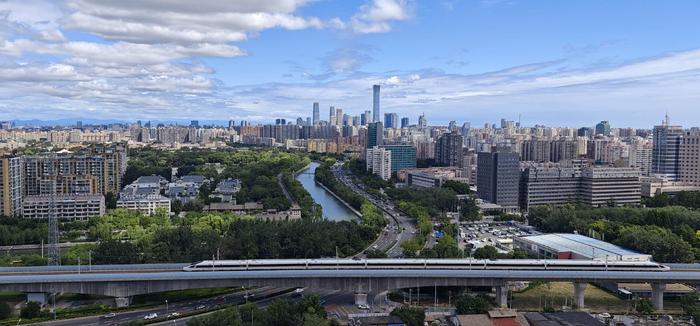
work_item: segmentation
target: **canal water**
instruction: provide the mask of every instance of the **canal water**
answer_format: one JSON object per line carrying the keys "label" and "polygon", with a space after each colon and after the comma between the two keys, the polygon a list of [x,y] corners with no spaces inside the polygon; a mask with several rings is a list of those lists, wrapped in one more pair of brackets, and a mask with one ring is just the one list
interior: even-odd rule
{"label": "canal water", "polygon": [[315,169],[320,165],[318,162],[312,162],[309,167],[297,176],[296,178],[310,194],[316,203],[322,206],[323,216],[325,219],[338,221],[341,220],[351,220],[357,217],[356,215],[342,203],[329,193],[322,187],[315,183],[314,178]]}

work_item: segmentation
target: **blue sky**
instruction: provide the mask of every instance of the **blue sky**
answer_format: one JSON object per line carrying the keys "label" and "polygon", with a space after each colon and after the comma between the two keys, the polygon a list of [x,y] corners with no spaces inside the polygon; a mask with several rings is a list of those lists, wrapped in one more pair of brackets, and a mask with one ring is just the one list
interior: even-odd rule
{"label": "blue sky", "polygon": [[476,125],[521,116],[525,125],[589,126],[600,120],[610,120],[613,126],[652,127],[668,111],[675,123],[696,127],[700,120],[700,1],[648,1],[396,0],[239,0],[235,1],[201,0],[69,0],[64,2],[44,0],[0,0],[0,120],[84,118],[128,120],[177,119],[269,121],[277,117],[292,118],[310,116],[312,102],[319,101],[324,115],[331,104],[355,115],[371,107],[371,84],[382,84],[382,111],[409,117],[413,123],[423,111],[432,124],[469,121]]}

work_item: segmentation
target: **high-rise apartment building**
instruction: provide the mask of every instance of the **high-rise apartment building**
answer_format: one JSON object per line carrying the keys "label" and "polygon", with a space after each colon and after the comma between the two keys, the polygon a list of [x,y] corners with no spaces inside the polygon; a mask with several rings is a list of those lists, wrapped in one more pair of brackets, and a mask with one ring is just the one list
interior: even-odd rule
{"label": "high-rise apartment building", "polygon": [[366,167],[367,171],[372,170],[372,173],[378,176],[384,180],[389,180],[391,177],[392,156],[390,150],[377,146],[366,149]]}
{"label": "high-rise apartment building", "polygon": [[383,126],[381,122],[375,122],[368,125],[367,134],[367,139],[366,148],[372,148],[376,146],[383,145]]}
{"label": "high-rise apartment building", "polygon": [[373,85],[373,121],[371,122],[379,122],[381,121],[380,110],[380,85]]}
{"label": "high-rise apartment building", "polygon": [[450,133],[442,134],[435,144],[435,158],[436,164],[444,166],[454,166],[461,167],[463,158],[463,149],[462,151],[463,140],[462,136],[456,133]]}
{"label": "high-rise apartment building", "polygon": [[22,169],[23,165],[23,161],[21,157],[15,157],[8,156],[4,157],[0,157],[0,215],[7,217],[15,217],[21,215],[21,208],[23,196],[23,173]]}
{"label": "high-rise apartment building", "polygon": [[313,105],[312,121],[313,125],[315,125],[319,124],[320,118],[320,111],[319,104],[318,102],[314,102]]}
{"label": "high-rise apartment building", "polygon": [[506,149],[496,149],[491,152],[480,152],[477,156],[477,193],[479,198],[492,203],[500,205],[508,210],[518,209],[519,200],[520,161],[517,153],[511,152]]}
{"label": "high-rise apartment building", "polygon": [[649,176],[651,171],[652,157],[653,146],[651,142],[647,140],[643,139],[635,139],[629,144],[628,157],[628,167],[635,168],[639,169],[642,176]]}
{"label": "high-rise apartment building", "polygon": [[679,181],[688,183],[694,186],[700,186],[700,130],[692,130],[684,136],[681,142],[679,150]]}
{"label": "high-rise apartment building", "polygon": [[665,177],[672,181],[678,181],[679,165],[679,149],[683,136],[684,132],[681,126],[671,126],[668,114],[661,125],[654,126],[653,133],[652,168],[652,174]]}
{"label": "high-rise apartment building", "polygon": [[425,129],[427,126],[427,120],[425,116],[425,114],[421,114],[419,117],[418,121],[418,125],[419,129]]}

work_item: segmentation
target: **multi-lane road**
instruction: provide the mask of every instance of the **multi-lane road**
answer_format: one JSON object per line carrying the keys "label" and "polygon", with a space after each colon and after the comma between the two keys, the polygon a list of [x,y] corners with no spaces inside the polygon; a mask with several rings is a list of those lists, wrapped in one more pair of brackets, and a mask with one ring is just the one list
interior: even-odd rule
{"label": "multi-lane road", "polygon": [[[368,249],[372,249],[386,252],[387,256],[391,258],[403,257],[403,252],[401,244],[415,237],[416,229],[410,218],[398,211],[391,201],[377,198],[369,194],[356,184],[350,175],[343,170],[342,166],[339,164],[332,167],[334,174],[337,179],[352,190],[360,195],[384,211],[385,217],[389,222],[380,236]],[[362,253],[359,257],[363,257]]]}

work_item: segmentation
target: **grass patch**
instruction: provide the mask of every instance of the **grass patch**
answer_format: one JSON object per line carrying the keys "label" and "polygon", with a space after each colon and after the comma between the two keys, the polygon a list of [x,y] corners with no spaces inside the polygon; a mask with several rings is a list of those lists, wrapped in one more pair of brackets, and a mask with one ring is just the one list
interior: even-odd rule
{"label": "grass patch", "polygon": [[[557,311],[561,310],[564,305],[571,307],[574,294],[573,283],[567,282],[548,282],[533,284],[521,292],[514,292],[512,295],[512,307],[519,310],[530,311],[541,311],[547,308],[551,308]],[[634,312],[634,301],[621,299],[613,294],[590,283],[586,288],[584,296],[585,309],[594,312],[624,313],[629,312]],[[678,303],[666,299],[665,304],[666,311],[679,309]]]}
{"label": "grass patch", "polygon": [[26,296],[24,293],[20,292],[0,292],[0,301],[16,301],[14,300],[20,301],[24,300]]}
{"label": "grass patch", "polygon": [[166,300],[171,303],[180,301],[200,299],[215,296],[243,291],[243,288],[206,288],[204,289],[192,289],[148,294],[144,295],[134,296],[132,300],[132,305],[161,304]]}

